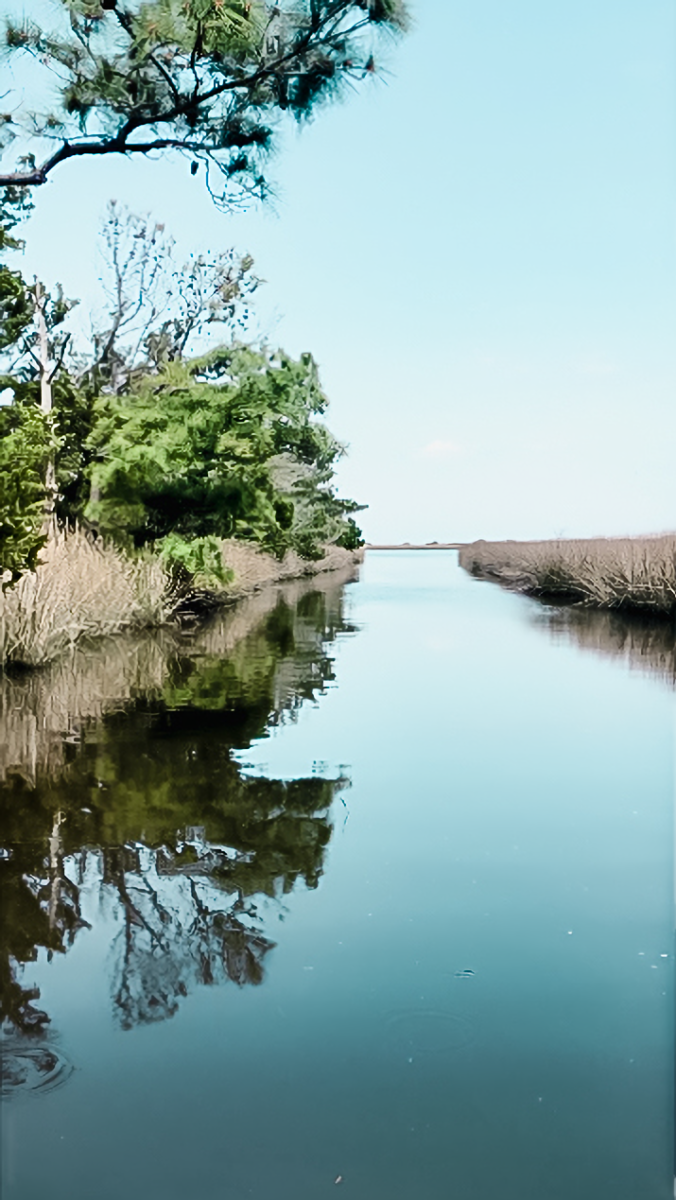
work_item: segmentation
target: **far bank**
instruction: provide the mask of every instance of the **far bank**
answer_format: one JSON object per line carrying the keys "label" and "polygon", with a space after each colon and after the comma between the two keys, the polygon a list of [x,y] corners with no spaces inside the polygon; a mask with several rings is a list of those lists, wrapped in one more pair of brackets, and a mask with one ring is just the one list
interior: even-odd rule
{"label": "far bank", "polygon": [[657,536],[622,538],[564,539],[536,541],[476,541],[459,548],[459,564],[477,578],[495,581],[508,588],[550,603],[563,603],[602,609],[639,612],[676,619],[676,533]]}

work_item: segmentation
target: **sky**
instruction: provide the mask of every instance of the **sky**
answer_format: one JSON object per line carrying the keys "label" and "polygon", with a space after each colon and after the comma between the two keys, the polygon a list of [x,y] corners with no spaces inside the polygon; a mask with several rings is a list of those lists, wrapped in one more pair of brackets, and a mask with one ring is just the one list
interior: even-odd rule
{"label": "sky", "polygon": [[[360,520],[368,541],[429,541],[635,534],[676,530],[676,353],[674,347],[676,304],[676,13],[671,0],[574,0],[555,5],[530,0],[412,0],[413,31],[380,52],[380,75],[301,129],[288,125],[267,172],[276,192],[274,204],[234,215],[218,211],[185,160],[67,162],[37,194],[21,268],[81,299],[81,312],[99,302],[97,232],[109,198],[164,221],[184,253],[233,247],[250,252],[266,285],[257,292],[258,331],[291,353],[313,352],[330,402],[327,423],[350,448],[338,474],[340,490],[368,505]],[[17,14],[21,4],[0,0],[0,12]]]}

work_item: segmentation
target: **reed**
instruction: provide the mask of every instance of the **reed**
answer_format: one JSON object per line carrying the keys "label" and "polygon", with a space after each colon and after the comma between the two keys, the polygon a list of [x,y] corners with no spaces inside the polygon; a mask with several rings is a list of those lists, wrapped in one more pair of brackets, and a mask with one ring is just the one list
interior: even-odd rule
{"label": "reed", "polygon": [[0,662],[36,666],[50,661],[84,638],[108,636],[124,629],[162,624],[170,614],[175,601],[169,576],[157,558],[143,556],[132,559],[114,547],[92,539],[78,529],[70,531],[53,530],[43,552],[36,572],[26,573],[16,586],[0,594]]}
{"label": "reed", "polygon": [[231,599],[238,598],[270,584],[311,576],[321,573],[348,570],[363,560],[364,550],[348,550],[335,545],[326,545],[324,557],[318,560],[303,559],[296,551],[287,551],[282,561],[250,543],[228,538],[222,542],[223,563],[234,572],[233,582],[227,585],[223,595]]}
{"label": "reed", "polygon": [[600,609],[638,611],[676,617],[676,534],[653,537],[580,539],[522,542],[511,541],[495,542],[478,541],[464,546],[459,553],[460,565],[477,577],[495,580],[514,590],[548,600],[569,602]]}
{"label": "reed", "polygon": [[123,631],[162,626],[176,616],[200,615],[206,609],[228,604],[269,585],[320,573],[353,569],[364,553],[327,545],[325,557],[318,561],[307,561],[291,551],[281,561],[252,544],[228,539],[222,542],[223,562],[233,573],[233,581],[217,592],[195,589],[184,582],[180,586],[159,557],[149,552],[131,557],[114,546],[93,539],[80,530],[52,530],[36,572],[26,573],[15,587],[0,593],[0,665],[44,666],[84,640],[109,636]]}

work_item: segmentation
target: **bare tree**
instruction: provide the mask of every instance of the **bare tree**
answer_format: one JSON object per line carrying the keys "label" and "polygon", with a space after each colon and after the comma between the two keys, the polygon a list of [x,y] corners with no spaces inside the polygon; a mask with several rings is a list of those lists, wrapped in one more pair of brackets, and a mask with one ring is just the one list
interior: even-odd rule
{"label": "bare tree", "polygon": [[106,323],[92,333],[93,353],[83,372],[94,378],[97,384],[115,392],[123,389],[135,369],[151,370],[182,356],[207,328],[218,326],[226,338],[244,330],[250,315],[250,300],[260,281],[253,272],[253,259],[232,249],[209,254],[193,255],[181,265],[175,261],[175,244],[163,225],[147,215],[134,214],[114,200],[110,202],[103,230],[104,275],[103,284],[108,308]]}

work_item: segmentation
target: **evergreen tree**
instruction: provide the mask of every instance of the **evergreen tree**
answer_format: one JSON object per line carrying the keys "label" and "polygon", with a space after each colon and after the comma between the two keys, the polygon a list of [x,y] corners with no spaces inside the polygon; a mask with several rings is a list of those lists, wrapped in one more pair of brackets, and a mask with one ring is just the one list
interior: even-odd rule
{"label": "evergreen tree", "polygon": [[5,38],[9,52],[30,54],[40,68],[50,73],[60,99],[56,110],[41,114],[6,115],[1,123],[5,145],[21,132],[29,135],[29,145],[46,138],[59,144],[38,166],[34,153],[24,158],[19,169],[0,175],[0,183],[27,187],[43,184],[57,166],[69,159],[114,154],[141,155],[175,150],[189,157],[193,175],[203,168],[210,191],[222,203],[232,203],[238,196],[265,195],[264,159],[271,145],[275,121],[284,110],[300,121],[309,118],[318,106],[374,72],[378,33],[404,30],[408,18],[403,0],[297,0],[272,6],[263,0],[60,0],[60,27],[50,32],[29,18],[7,20]]}

